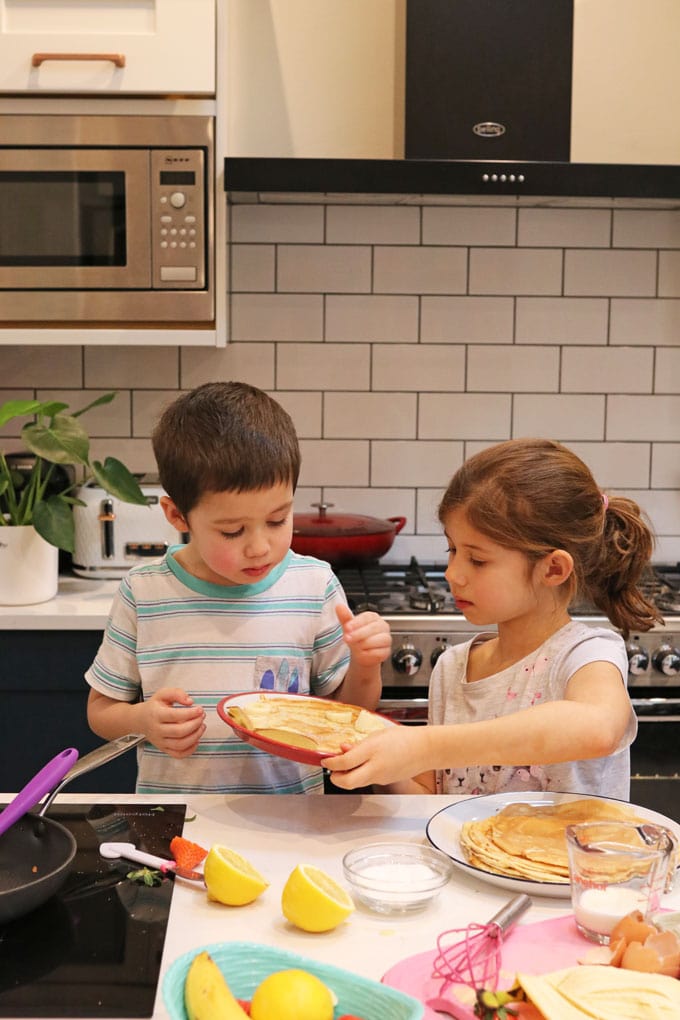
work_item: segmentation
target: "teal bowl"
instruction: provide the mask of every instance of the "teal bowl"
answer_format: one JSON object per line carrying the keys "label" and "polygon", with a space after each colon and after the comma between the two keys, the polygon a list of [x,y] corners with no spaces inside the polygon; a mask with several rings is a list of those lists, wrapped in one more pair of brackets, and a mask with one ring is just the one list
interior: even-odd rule
{"label": "teal bowl", "polygon": [[424,1012],[423,1004],[410,996],[377,982],[331,965],[325,964],[289,951],[261,944],[235,941],[217,943],[198,947],[182,955],[172,963],[165,975],[162,986],[163,1001],[172,1020],[188,1020],[184,1004],[184,985],[191,962],[202,951],[208,952],[223,974],[231,990],[236,997],[249,1000],[260,982],[273,972],[293,968],[303,969],[319,978],[330,988],[337,998],[335,1017],[340,1017],[344,1014],[354,1014],[366,1020],[421,1020]]}

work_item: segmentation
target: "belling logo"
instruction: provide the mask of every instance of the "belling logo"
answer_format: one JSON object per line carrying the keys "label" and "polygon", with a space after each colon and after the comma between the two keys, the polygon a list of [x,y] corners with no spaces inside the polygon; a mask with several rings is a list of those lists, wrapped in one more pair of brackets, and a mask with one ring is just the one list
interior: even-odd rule
{"label": "belling logo", "polygon": [[506,129],[504,125],[496,122],[481,122],[473,125],[473,132],[480,137],[496,137],[504,134]]}

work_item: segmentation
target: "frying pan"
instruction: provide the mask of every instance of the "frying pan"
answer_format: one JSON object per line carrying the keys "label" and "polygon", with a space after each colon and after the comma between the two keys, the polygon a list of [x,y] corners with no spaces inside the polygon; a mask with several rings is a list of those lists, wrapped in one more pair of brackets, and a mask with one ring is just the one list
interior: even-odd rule
{"label": "frying pan", "polygon": [[38,811],[25,814],[0,837],[0,924],[25,915],[51,898],[66,881],[77,849],[75,837],[64,825],[46,816],[46,812],[56,796],[72,780],[108,762],[144,741],[145,737],[138,734],[128,734],[101,746],[78,760],[49,794]]}

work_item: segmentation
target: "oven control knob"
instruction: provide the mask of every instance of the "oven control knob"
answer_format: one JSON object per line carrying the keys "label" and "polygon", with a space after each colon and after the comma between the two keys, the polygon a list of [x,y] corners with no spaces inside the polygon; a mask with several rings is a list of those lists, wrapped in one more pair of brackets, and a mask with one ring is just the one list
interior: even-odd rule
{"label": "oven control knob", "polygon": [[413,644],[405,643],[396,651],[392,654],[392,662],[394,669],[398,672],[411,676],[417,673],[422,663],[422,654]]}
{"label": "oven control knob", "polygon": [[643,674],[648,670],[650,663],[649,653],[645,649],[634,643],[629,643],[626,647],[629,665],[629,672],[635,676]]}
{"label": "oven control knob", "polygon": [[430,658],[430,664],[433,669],[441,654],[446,650],[448,646],[447,642],[444,640],[436,646],[431,653]]}
{"label": "oven control knob", "polygon": [[680,650],[667,644],[661,644],[654,654],[652,661],[655,668],[661,673],[667,676],[677,676],[680,672]]}

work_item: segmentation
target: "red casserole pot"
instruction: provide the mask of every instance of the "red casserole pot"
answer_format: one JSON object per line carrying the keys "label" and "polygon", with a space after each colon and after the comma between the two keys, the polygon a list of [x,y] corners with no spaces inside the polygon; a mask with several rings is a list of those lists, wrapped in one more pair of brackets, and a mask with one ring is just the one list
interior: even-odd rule
{"label": "red casserole pot", "polygon": [[313,503],[318,509],[317,513],[294,514],[292,545],[293,551],[325,560],[335,567],[361,565],[379,558],[389,550],[396,536],[406,524],[406,517],[394,517],[382,519],[356,514],[327,512],[334,504],[326,503]]}

